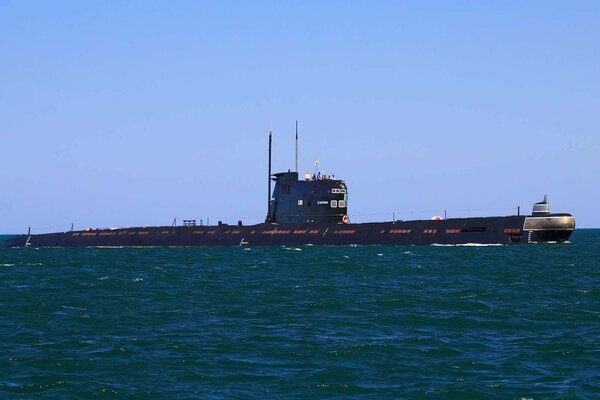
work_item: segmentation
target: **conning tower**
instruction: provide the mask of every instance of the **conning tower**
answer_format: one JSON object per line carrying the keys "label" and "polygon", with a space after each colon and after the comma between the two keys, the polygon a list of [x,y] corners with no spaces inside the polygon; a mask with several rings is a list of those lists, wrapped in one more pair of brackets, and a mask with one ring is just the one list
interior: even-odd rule
{"label": "conning tower", "polygon": [[334,179],[330,177],[314,178],[309,175],[303,180],[298,180],[298,172],[283,172],[272,175],[275,186],[270,204],[270,214],[267,220],[276,223],[348,223],[347,208],[347,202],[348,196],[345,181]]}
{"label": "conning tower", "polygon": [[[315,170],[315,174],[305,174],[304,179],[300,181],[298,171],[290,171],[271,174],[271,143],[272,137],[269,133],[269,177],[268,185],[269,195],[266,222],[275,223],[334,223],[345,224],[349,222],[347,213],[348,199],[347,187],[345,182]],[[298,137],[296,132],[296,169],[297,167],[297,145]],[[271,193],[271,181],[276,182],[273,192]]]}

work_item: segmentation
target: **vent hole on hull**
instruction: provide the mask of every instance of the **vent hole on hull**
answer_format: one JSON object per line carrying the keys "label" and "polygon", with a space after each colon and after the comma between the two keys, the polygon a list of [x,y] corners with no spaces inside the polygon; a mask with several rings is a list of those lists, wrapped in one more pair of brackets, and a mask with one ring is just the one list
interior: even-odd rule
{"label": "vent hole on hull", "polygon": [[465,227],[461,229],[461,232],[465,233],[476,232],[486,232],[486,227]]}

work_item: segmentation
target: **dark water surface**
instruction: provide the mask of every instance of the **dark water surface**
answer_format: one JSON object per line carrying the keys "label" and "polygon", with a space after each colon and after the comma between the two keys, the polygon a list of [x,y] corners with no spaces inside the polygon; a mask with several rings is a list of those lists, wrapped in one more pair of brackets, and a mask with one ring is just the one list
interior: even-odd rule
{"label": "dark water surface", "polygon": [[364,247],[112,249],[0,249],[0,398],[234,398],[241,399],[366,398],[600,399],[600,230],[577,230],[571,244],[500,247]]}

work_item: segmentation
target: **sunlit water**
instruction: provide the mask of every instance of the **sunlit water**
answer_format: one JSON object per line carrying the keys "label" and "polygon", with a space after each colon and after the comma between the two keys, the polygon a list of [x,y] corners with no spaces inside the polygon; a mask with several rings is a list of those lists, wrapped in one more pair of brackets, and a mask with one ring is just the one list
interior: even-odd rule
{"label": "sunlit water", "polygon": [[121,249],[0,249],[0,398],[237,398],[241,399],[326,398],[452,398],[543,399],[600,398],[600,230],[577,230],[568,244],[478,247],[394,247],[382,246],[348,247]]}

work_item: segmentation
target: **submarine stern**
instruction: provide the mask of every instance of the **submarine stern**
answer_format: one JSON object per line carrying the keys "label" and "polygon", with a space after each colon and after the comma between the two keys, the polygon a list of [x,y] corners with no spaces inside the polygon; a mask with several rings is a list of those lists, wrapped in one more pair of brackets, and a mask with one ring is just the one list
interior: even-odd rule
{"label": "submarine stern", "polygon": [[531,216],[526,217],[524,221],[523,232],[526,235],[527,243],[546,242],[557,242],[561,243],[567,241],[575,228],[575,219],[572,215],[567,213],[555,214],[550,213],[550,208],[547,196],[544,196],[543,201],[534,204]]}
{"label": "submarine stern", "polygon": [[531,216],[525,218],[523,232],[526,236],[527,242],[531,243],[542,242],[557,242],[561,243],[567,241],[575,228],[575,218],[570,214],[551,214],[544,216]]}

